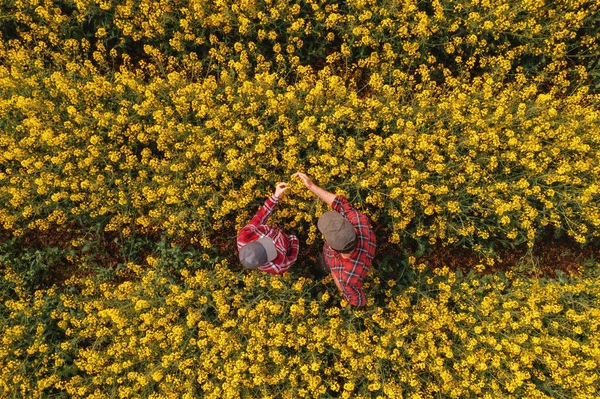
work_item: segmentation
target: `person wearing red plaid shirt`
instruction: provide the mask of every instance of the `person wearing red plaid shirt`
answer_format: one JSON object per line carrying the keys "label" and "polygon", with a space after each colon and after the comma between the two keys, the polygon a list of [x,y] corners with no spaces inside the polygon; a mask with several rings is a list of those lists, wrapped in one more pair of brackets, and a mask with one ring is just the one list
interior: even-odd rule
{"label": "person wearing red plaid shirt", "polygon": [[334,281],[346,300],[353,306],[366,306],[366,296],[362,289],[363,281],[370,267],[375,254],[376,240],[368,219],[365,215],[357,211],[344,197],[335,195],[317,186],[306,174],[298,172],[294,175],[301,179],[306,187],[322,200],[332,207],[333,211],[326,212],[318,219],[318,228],[325,238],[323,252],[319,257],[318,264],[321,269],[332,275]]}
{"label": "person wearing red plaid shirt", "polygon": [[279,200],[288,187],[286,183],[279,183],[276,187],[275,193],[266,201],[247,225],[242,228],[238,234],[237,241],[240,262],[247,268],[252,269],[256,268],[262,271],[274,274],[281,274],[288,270],[296,260],[299,252],[299,242],[296,236],[287,234],[279,227],[265,224]]}

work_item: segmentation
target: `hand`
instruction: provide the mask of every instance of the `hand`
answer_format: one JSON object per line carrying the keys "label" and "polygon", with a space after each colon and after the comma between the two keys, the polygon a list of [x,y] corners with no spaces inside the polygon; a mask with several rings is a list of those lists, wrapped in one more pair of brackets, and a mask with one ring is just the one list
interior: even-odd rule
{"label": "hand", "polygon": [[276,189],[274,195],[279,198],[281,198],[286,190],[288,189],[288,187],[287,183],[279,183],[276,185]]}
{"label": "hand", "polygon": [[312,181],[310,177],[309,177],[305,174],[301,172],[297,172],[292,176],[300,178],[303,182],[307,189],[311,190],[315,187],[315,183]]}
{"label": "hand", "polygon": [[296,172],[292,177],[297,177],[301,179],[306,187],[307,188],[324,202],[330,206],[332,206],[334,200],[335,200],[336,196],[335,194],[324,189],[316,185],[312,180],[312,179],[305,174],[301,172]]}

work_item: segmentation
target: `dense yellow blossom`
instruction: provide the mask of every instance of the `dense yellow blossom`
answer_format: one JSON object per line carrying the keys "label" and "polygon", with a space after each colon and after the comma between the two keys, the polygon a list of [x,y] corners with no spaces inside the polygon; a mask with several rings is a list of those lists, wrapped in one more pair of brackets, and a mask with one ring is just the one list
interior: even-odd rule
{"label": "dense yellow blossom", "polygon": [[[307,3],[258,1],[205,3],[138,0],[124,3],[77,1],[59,9],[48,2],[22,1],[1,6],[7,22],[0,41],[1,198],[0,219],[3,228],[18,235],[28,230],[80,225],[116,231],[188,237],[206,246],[225,229],[237,229],[276,181],[287,180],[294,171],[305,170],[321,185],[347,193],[373,220],[382,217],[391,242],[410,240],[468,245],[478,242],[533,243],[542,230],[554,228],[583,243],[598,239],[599,106],[596,75],[590,75],[588,56],[596,55],[600,32],[591,26],[600,6],[592,1],[514,4],[505,2],[432,3],[429,9],[412,0],[399,3],[353,1],[340,5],[316,0]],[[311,195],[297,189],[288,202],[300,212],[280,218],[286,226],[305,231],[316,207]],[[80,33],[85,20],[98,27],[88,35]]]}
{"label": "dense yellow blossom", "polygon": [[[278,397],[318,397],[338,394],[346,397],[479,396],[550,397],[556,395],[587,398],[598,396],[598,353],[600,317],[596,304],[600,295],[597,276],[566,281],[508,278],[500,275],[458,275],[446,269],[416,275],[411,289],[393,282],[390,293],[362,311],[346,306],[336,290],[317,293],[329,285],[288,274],[281,276],[231,271],[230,265],[225,261],[168,274],[162,269],[141,271],[137,280],[99,284],[85,278],[72,280],[62,294],[53,289],[22,295],[5,303],[0,376],[0,391],[18,396],[44,397],[50,392],[61,397],[184,397],[251,397],[269,394]],[[373,287],[370,292],[376,295],[381,288]]]}

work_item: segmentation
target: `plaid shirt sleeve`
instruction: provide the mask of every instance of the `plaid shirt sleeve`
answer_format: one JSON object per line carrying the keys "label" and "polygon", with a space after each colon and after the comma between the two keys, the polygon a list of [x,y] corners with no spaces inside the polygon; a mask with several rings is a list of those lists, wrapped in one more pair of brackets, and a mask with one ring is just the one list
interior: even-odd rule
{"label": "plaid shirt sleeve", "polygon": [[339,213],[351,222],[356,219],[361,215],[350,203],[350,202],[341,196],[337,196],[334,200],[331,206],[333,210]]}
{"label": "plaid shirt sleeve", "polygon": [[333,277],[337,279],[340,284],[344,298],[351,304],[355,306],[364,306],[366,303],[366,297],[362,289],[363,279],[366,275],[369,269],[375,254],[376,243],[374,233],[372,232],[368,218],[363,214],[357,211],[344,197],[337,196],[332,204],[332,209],[344,216],[355,228],[357,235],[357,242],[356,247],[349,259],[342,259],[336,253],[327,254],[332,263],[331,266]]}
{"label": "plaid shirt sleeve", "polygon": [[248,224],[256,226],[263,225],[272,213],[276,204],[277,204],[280,199],[273,194],[270,198],[269,197]]}
{"label": "plaid shirt sleeve", "polygon": [[280,198],[273,195],[267,199],[261,208],[257,212],[250,222],[242,228],[238,234],[237,243],[238,250],[242,249],[242,246],[259,238],[262,236],[268,236],[268,231],[261,234],[258,232],[259,227],[264,225],[266,221],[273,211],[275,206]]}

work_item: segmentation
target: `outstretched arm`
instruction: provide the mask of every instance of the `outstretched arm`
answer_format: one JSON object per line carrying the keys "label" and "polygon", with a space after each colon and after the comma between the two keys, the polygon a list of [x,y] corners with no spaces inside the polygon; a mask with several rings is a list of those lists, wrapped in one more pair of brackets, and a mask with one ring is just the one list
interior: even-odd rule
{"label": "outstretched arm", "polygon": [[269,198],[268,198],[264,204],[250,221],[248,225],[254,225],[256,226],[264,224],[269,216],[270,216],[275,206],[279,200],[283,195],[288,188],[287,183],[278,183],[276,186],[275,193]]}
{"label": "outstretched arm", "polygon": [[300,178],[303,182],[306,187],[324,202],[331,206],[336,197],[336,195],[316,185],[312,180],[312,179],[305,174],[300,172],[296,172],[293,176]]}

